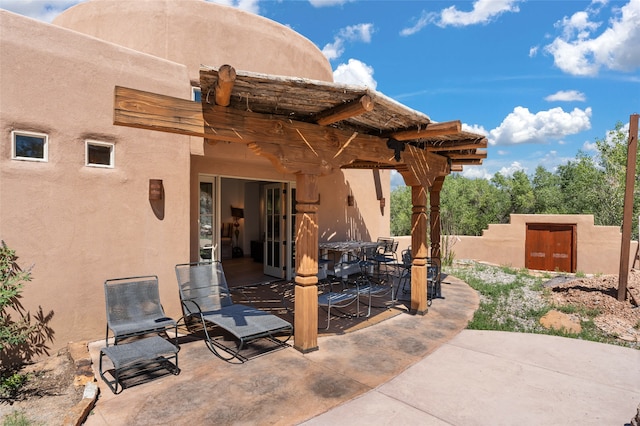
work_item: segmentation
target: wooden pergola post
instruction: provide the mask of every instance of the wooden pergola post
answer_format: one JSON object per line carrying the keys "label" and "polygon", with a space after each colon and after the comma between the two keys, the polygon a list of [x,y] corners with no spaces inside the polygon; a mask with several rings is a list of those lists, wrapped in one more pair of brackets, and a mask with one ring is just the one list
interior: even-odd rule
{"label": "wooden pergola post", "polygon": [[411,288],[411,312],[417,314],[424,315],[427,311],[427,222],[426,206],[427,196],[427,190],[423,185],[411,186],[412,200],[411,243],[412,247]]}
{"label": "wooden pergola post", "polygon": [[294,348],[303,353],[311,352],[318,349],[318,295],[317,286],[318,280],[317,276],[318,270],[318,225],[317,218],[319,191],[318,186],[318,176],[309,174],[298,173],[296,177],[296,254],[295,258],[296,266],[294,320]]}
{"label": "wooden pergola post", "polygon": [[437,259],[438,265],[441,265],[441,231],[440,208],[440,193],[444,182],[445,176],[441,176],[436,178],[429,191],[430,211],[430,226],[431,252],[430,257],[433,259]]}
{"label": "wooden pergola post", "polygon": [[626,300],[627,286],[629,266],[630,242],[631,238],[634,197],[634,186],[636,178],[636,164],[638,144],[638,126],[639,114],[632,114],[630,118],[629,135],[627,151],[627,162],[625,192],[624,200],[621,247],[621,252],[619,274],[619,281],[617,299],[622,302]]}

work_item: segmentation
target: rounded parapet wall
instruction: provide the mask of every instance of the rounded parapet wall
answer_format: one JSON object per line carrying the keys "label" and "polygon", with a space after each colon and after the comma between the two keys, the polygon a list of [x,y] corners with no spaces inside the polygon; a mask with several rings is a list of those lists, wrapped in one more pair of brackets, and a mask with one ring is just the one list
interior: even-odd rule
{"label": "rounded parapet wall", "polygon": [[199,70],[201,65],[218,67],[224,64],[232,64],[236,69],[271,74],[292,76],[327,81],[333,81],[331,66],[320,50],[311,41],[289,28],[272,20],[234,8],[198,0],[166,0],[144,1],[94,0],[81,3],[67,10],[54,19],[54,24],[102,39],[129,48],[186,65],[192,80],[199,81]]}

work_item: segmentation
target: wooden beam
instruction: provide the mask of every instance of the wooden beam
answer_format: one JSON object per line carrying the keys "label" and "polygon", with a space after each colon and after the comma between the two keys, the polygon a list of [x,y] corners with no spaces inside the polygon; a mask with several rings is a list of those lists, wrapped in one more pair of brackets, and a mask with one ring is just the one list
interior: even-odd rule
{"label": "wooden beam", "polygon": [[458,120],[454,121],[437,123],[430,123],[424,129],[407,130],[394,133],[390,136],[394,139],[401,141],[441,136],[446,135],[454,135],[461,132],[461,122]]}
{"label": "wooden beam", "polygon": [[447,151],[456,151],[461,150],[483,148],[487,148],[487,142],[486,138],[476,142],[463,142],[461,143],[453,141],[454,142],[444,142],[440,144],[436,145],[428,145],[424,148],[428,151],[434,152]]}
{"label": "wooden beam", "polygon": [[340,105],[322,112],[317,115],[314,121],[318,124],[324,126],[343,120],[374,110],[374,104],[369,95],[364,95],[355,101]]}
{"label": "wooden beam", "polygon": [[195,136],[206,137],[203,128],[202,107],[200,103],[128,88],[116,86],[114,96],[114,124],[137,128],[153,130]]}
{"label": "wooden beam", "polygon": [[454,163],[454,164],[451,165],[451,172],[462,172],[463,170],[463,165]]}
{"label": "wooden beam", "polygon": [[443,155],[447,156],[448,158],[455,159],[483,159],[487,157],[487,153],[485,152],[468,153],[448,152],[450,153],[444,153]]}
{"label": "wooden beam", "polygon": [[236,78],[236,71],[231,65],[222,65],[218,71],[218,78],[215,85],[215,101],[216,105],[227,107],[230,103],[230,99],[232,91]]}
{"label": "wooden beam", "polygon": [[452,164],[465,165],[481,165],[482,163],[482,159],[452,159]]}

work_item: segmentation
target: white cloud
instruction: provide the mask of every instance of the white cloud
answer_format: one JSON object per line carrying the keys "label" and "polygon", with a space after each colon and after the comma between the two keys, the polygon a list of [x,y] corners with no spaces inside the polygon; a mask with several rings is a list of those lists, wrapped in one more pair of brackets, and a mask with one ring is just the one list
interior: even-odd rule
{"label": "white cloud", "polygon": [[465,124],[467,123],[462,123],[461,129],[464,131],[479,134],[481,134],[485,136],[489,136],[489,133],[483,126],[475,124],[471,125]]}
{"label": "white cloud", "polygon": [[518,106],[503,121],[498,127],[490,131],[489,143],[493,145],[505,145],[529,143],[544,143],[551,139],[557,139],[586,130],[590,129],[591,108],[582,109],[576,108],[570,112],[566,112],[559,107],[544,111],[540,111],[534,114],[524,107]]}
{"label": "white cloud", "polygon": [[471,179],[483,179],[490,180],[494,175],[490,173],[484,167],[474,166],[464,167],[463,169],[462,176]]}
{"label": "white cloud", "polygon": [[534,46],[529,49],[529,57],[531,58],[536,56],[538,52],[539,48],[539,46]]}
{"label": "white cloud", "polygon": [[442,27],[449,26],[463,26],[479,24],[485,24],[490,22],[495,18],[506,12],[520,12],[517,4],[519,0],[478,0],[473,3],[473,9],[469,12],[460,11],[454,6],[443,9],[440,14],[440,19],[437,25]]}
{"label": "white cloud", "polygon": [[473,9],[468,12],[460,11],[454,6],[449,7],[444,9],[439,12],[431,12],[423,11],[420,17],[413,26],[405,28],[400,31],[400,35],[405,36],[409,36],[418,32],[431,23],[440,27],[455,26],[459,27],[464,26],[480,24],[487,24],[502,14],[508,12],[520,12],[517,3],[522,0],[476,0],[473,4]]}
{"label": "white cloud", "polygon": [[592,20],[600,11],[605,2],[594,2],[584,11],[580,11],[569,17],[565,17],[555,25],[561,30],[561,35],[555,38],[549,45],[545,46],[545,50],[553,55],[555,65],[563,71],[572,75],[595,76],[602,67],[619,71],[632,71],[640,66],[640,24],[640,0],[630,0],[626,5],[612,10],[613,16],[609,21],[609,26],[597,35],[593,34],[603,25]]}
{"label": "white cloud", "polygon": [[501,175],[506,176],[511,176],[517,171],[522,171],[527,172],[527,169],[519,162],[518,161],[514,161],[508,166],[503,167],[498,171]]}
{"label": "white cloud", "polygon": [[334,81],[340,83],[365,86],[375,90],[377,86],[377,83],[373,77],[374,72],[374,68],[356,59],[349,59],[347,64],[339,64],[333,74]]}
{"label": "white cloud", "polygon": [[0,8],[45,22],[51,22],[55,17],[68,8],[83,1],[84,0],[50,0],[46,2],[41,0],[0,0]]}
{"label": "white cloud", "polygon": [[209,2],[220,4],[229,6],[237,8],[251,13],[258,14],[260,13],[259,0],[205,0]]}
{"label": "white cloud", "polygon": [[423,11],[421,16],[415,24],[411,27],[405,28],[400,31],[400,35],[405,36],[413,35],[421,30],[425,27],[430,23],[437,21],[437,13]]}
{"label": "white cloud", "polygon": [[509,153],[509,151],[503,150],[498,150],[497,153],[502,156],[510,154]]}
{"label": "white cloud", "polygon": [[559,101],[567,101],[565,102],[578,101],[582,102],[586,101],[586,97],[584,93],[574,90],[569,90],[567,91],[559,91],[555,93],[544,98],[545,100],[550,102]]}
{"label": "white cloud", "polygon": [[597,146],[595,142],[591,142],[587,141],[583,143],[582,150],[587,152],[591,151],[596,152],[597,150]]}
{"label": "white cloud", "polygon": [[372,35],[374,32],[373,24],[369,23],[364,23],[342,28],[334,38],[333,43],[328,43],[323,47],[322,52],[328,60],[333,60],[339,58],[344,52],[344,48],[345,42],[359,42],[370,43]]}

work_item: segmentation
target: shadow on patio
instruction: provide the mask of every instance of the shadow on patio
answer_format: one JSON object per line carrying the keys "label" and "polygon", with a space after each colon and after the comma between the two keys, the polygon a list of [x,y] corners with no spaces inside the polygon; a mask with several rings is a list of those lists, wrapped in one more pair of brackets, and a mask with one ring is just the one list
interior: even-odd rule
{"label": "shadow on patio", "polygon": [[[180,375],[163,377],[125,390],[119,395],[113,395],[103,382],[99,381],[101,395],[92,414],[87,420],[86,425],[114,425],[135,424],[140,425],[205,423],[210,424],[295,424],[313,417],[362,394],[388,381],[453,337],[465,327],[479,303],[477,293],[463,282],[449,276],[442,287],[444,300],[435,300],[426,316],[413,316],[394,309],[384,310],[368,319],[356,319],[363,324],[373,325],[350,332],[354,327],[339,320],[335,321],[338,329],[319,337],[319,351],[303,354],[290,347],[251,360],[239,365],[225,363],[211,354],[202,341],[194,340],[181,343],[179,358]],[[89,347],[95,370],[100,347],[104,346],[104,340],[90,343]],[[279,283],[258,285],[274,293],[271,303],[278,305],[277,291],[268,288]],[[236,284],[230,279],[230,286]]]}

